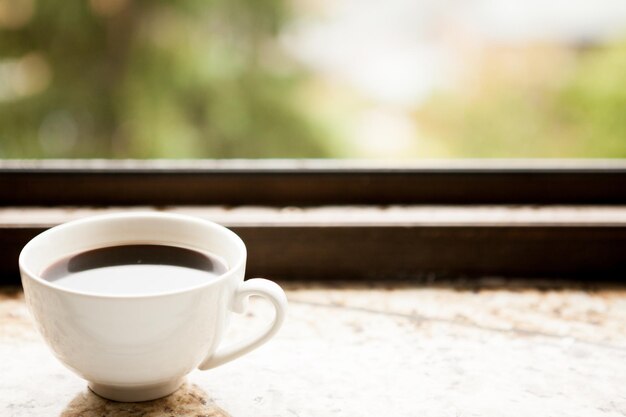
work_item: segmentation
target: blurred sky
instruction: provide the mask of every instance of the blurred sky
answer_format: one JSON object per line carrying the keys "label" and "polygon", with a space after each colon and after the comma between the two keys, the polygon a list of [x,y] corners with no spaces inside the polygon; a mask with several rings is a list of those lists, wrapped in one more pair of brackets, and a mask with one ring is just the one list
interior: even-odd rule
{"label": "blurred sky", "polygon": [[449,46],[453,36],[466,36],[492,43],[517,43],[537,40],[576,44],[602,42],[608,38],[626,35],[626,0],[384,0],[294,0],[296,9],[301,11],[284,35],[284,43],[292,54],[321,76],[349,85],[368,97],[386,102],[412,105],[428,96],[434,88],[447,82],[455,73],[453,52]]}

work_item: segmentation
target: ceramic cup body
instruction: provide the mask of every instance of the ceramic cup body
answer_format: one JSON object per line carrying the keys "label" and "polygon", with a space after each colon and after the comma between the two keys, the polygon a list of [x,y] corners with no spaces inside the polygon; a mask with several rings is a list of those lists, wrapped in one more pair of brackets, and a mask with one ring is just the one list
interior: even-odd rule
{"label": "ceramic cup body", "polygon": [[[243,282],[247,249],[240,238],[228,229],[205,220],[179,215],[155,213],[123,213],[88,218],[57,226],[39,235],[26,245],[20,256],[20,268],[26,301],[45,340],[60,361],[89,382],[95,392],[105,397],[122,401],[139,401],[157,398],[173,392],[181,383],[185,375],[195,368],[207,369],[233,359],[255,348],[273,336],[283,321],[286,305],[284,294],[277,285],[267,280],[256,279]],[[138,295],[110,295],[75,291],[63,288],[41,278],[42,271],[54,261],[71,254],[98,248],[126,244],[164,244],[211,252],[224,260],[228,268],[226,273],[201,285],[164,293],[147,293]],[[242,312],[250,294],[267,297],[277,309],[274,322],[251,341],[217,352],[232,311]]]}

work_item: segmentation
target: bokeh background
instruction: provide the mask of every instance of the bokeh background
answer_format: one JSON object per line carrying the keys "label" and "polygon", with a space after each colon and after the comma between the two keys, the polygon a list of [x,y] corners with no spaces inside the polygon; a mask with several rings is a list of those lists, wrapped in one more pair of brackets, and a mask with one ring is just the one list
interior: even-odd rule
{"label": "bokeh background", "polygon": [[0,158],[365,158],[395,160],[426,158],[626,158],[626,0],[231,0],[0,0]]}

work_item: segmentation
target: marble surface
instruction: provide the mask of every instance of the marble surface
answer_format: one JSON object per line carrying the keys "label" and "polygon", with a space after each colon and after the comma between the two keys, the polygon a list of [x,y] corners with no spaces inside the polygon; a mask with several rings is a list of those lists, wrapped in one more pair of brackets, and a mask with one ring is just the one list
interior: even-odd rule
{"label": "marble surface", "polygon": [[[524,283],[503,288],[498,280],[483,280],[480,285],[430,286],[391,284],[368,286],[287,284],[290,309],[287,323],[275,339],[249,355],[211,371],[190,373],[187,383],[173,395],[153,402],[126,404],[104,400],[87,390],[85,383],[57,362],[35,331],[19,290],[0,289],[0,416],[86,416],[260,416],[464,416],[625,416],[626,412],[626,288],[533,288]],[[272,316],[271,307],[258,300],[248,313],[235,319],[229,339],[238,339]]]}

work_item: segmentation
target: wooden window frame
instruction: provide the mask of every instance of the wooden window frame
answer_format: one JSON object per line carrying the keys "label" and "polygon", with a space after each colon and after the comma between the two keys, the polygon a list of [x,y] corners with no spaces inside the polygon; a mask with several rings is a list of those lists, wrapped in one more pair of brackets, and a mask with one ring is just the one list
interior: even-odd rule
{"label": "wooden window frame", "polygon": [[154,161],[76,160],[72,161],[0,161],[0,205],[187,205],[210,204],[286,206],[290,205],[401,204],[626,204],[626,163],[620,160],[610,161],[505,161],[501,160],[426,162],[400,166],[337,161],[309,161],[305,160],[269,161],[240,160],[226,161]]}
{"label": "wooden window frame", "polygon": [[[165,210],[180,210],[191,206],[202,216],[202,207],[268,206],[261,216],[244,222],[226,214],[221,221],[241,235],[249,247],[248,275],[287,279],[325,280],[330,279],[436,279],[440,277],[509,276],[596,280],[623,280],[626,274],[626,220],[621,210],[626,201],[626,164],[622,161],[498,161],[424,162],[401,166],[332,161],[4,161],[0,162],[0,231],[0,283],[19,283],[16,258],[22,246],[34,235],[73,215],[71,207],[82,207],[85,213],[145,206]],[[612,219],[585,215],[588,210],[611,207]],[[282,208],[292,206],[311,214],[295,219]],[[460,220],[450,215],[450,207],[463,207],[468,214]],[[330,220],[316,214],[316,207],[333,206]],[[58,214],[56,221],[46,220],[38,206]],[[367,212],[363,222],[354,221],[355,207]],[[388,207],[400,207],[406,214],[398,221]],[[490,222],[488,218],[495,206],[504,215]],[[24,211],[19,222],[1,214]],[[524,221],[511,221],[521,212],[526,213]]]}

